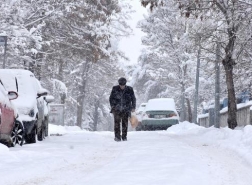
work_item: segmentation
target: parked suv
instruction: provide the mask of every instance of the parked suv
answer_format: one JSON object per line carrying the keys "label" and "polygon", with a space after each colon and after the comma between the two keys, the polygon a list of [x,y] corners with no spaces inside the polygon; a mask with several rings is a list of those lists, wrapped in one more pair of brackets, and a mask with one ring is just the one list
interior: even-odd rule
{"label": "parked suv", "polygon": [[14,146],[18,144],[22,146],[24,138],[24,128],[22,122],[18,121],[17,118],[17,111],[13,105],[12,106],[11,100],[17,99],[18,95],[16,92],[12,91],[7,92],[4,87],[0,79],[0,142],[7,145],[8,146]]}
{"label": "parked suv", "polygon": [[0,77],[5,87],[9,91],[17,91],[19,95],[17,99],[13,100],[13,103],[18,110],[20,119],[23,123],[25,129],[25,133],[24,138],[26,143],[36,143],[36,133],[39,141],[43,140],[45,134],[45,130],[43,125],[44,111],[44,100],[43,96],[46,96],[48,91],[40,86],[39,81],[35,77],[33,73],[27,70],[19,69],[0,69]]}

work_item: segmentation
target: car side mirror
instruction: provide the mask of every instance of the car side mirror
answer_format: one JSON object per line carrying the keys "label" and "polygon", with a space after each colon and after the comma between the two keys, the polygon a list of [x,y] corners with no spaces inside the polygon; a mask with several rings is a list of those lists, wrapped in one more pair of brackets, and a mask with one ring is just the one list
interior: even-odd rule
{"label": "car side mirror", "polygon": [[18,96],[17,92],[11,91],[10,92],[9,90],[8,95],[9,100],[12,100],[17,99]]}
{"label": "car side mirror", "polygon": [[48,90],[47,90],[43,88],[42,88],[38,91],[37,95],[38,97],[45,96],[48,94]]}
{"label": "car side mirror", "polygon": [[44,97],[44,100],[48,103],[50,103],[54,101],[54,97],[50,95],[48,95]]}

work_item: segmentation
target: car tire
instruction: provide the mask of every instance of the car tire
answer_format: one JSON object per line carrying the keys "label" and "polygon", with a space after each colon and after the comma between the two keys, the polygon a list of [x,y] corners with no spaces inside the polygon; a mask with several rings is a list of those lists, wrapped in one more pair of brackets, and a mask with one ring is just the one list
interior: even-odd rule
{"label": "car tire", "polygon": [[137,126],[136,129],[136,131],[141,131],[141,129],[142,131],[141,126]]}
{"label": "car tire", "polygon": [[34,128],[31,133],[26,135],[25,137],[25,141],[27,144],[36,143],[36,129]]}
{"label": "car tire", "polygon": [[43,121],[41,127],[39,131],[38,129],[38,134],[37,138],[38,136],[38,141],[43,141],[44,138],[45,140],[46,132],[46,128],[45,121]]}
{"label": "car tire", "polygon": [[48,119],[49,121],[48,117],[45,117],[45,136],[46,138],[49,134],[49,130]]}
{"label": "car tire", "polygon": [[44,121],[43,125],[42,129],[43,128],[42,136],[44,140],[46,136],[46,125]]}
{"label": "car tire", "polygon": [[17,144],[19,144],[21,146],[23,145],[24,139],[24,128],[22,123],[16,120],[14,124],[14,125],[11,135],[11,144],[13,147]]}
{"label": "car tire", "polygon": [[43,126],[43,122],[40,129],[38,129],[37,133],[38,131],[37,138],[38,136],[38,141],[43,141],[43,129],[44,131]]}

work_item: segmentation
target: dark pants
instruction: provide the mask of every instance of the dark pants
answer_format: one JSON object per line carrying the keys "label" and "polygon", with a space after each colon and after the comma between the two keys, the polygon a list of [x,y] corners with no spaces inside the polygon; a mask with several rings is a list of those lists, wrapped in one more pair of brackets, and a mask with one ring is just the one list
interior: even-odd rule
{"label": "dark pants", "polygon": [[122,122],[122,139],[126,139],[127,137],[128,121],[128,113],[124,112],[116,112],[116,111],[112,114],[114,114],[114,129],[115,137],[119,139],[121,139],[120,123]]}

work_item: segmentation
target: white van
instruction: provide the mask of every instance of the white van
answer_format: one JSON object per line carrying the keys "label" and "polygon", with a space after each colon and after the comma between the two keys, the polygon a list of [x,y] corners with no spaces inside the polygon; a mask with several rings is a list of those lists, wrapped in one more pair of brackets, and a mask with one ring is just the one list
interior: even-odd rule
{"label": "white van", "polygon": [[171,126],[179,123],[179,117],[175,104],[174,99],[170,98],[159,98],[155,99],[150,99],[147,104],[145,110],[145,112],[142,118],[141,126],[141,130],[165,130],[169,127]]}

